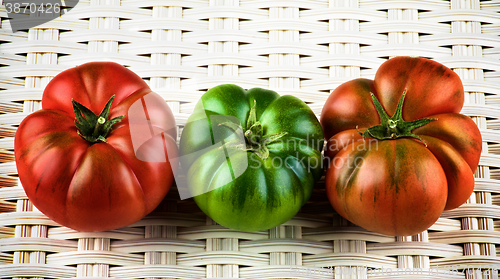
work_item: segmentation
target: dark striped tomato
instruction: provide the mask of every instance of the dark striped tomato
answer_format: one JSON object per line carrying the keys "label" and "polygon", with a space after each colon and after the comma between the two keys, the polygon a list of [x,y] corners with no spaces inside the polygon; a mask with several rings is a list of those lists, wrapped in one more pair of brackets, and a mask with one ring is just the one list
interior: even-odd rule
{"label": "dark striped tomato", "polygon": [[210,217],[218,223],[226,227],[244,231],[252,231],[268,229],[281,224],[292,218],[309,198],[315,182],[322,176],[323,170],[321,150],[323,146],[323,133],[318,120],[310,108],[302,101],[295,97],[287,95],[281,97],[274,91],[256,88],[247,91],[235,85],[220,85],[209,90],[201,98],[187,122],[182,134],[180,143],[181,165],[187,175],[187,181],[192,195],[198,206]]}
{"label": "dark striped tomato", "polygon": [[389,235],[413,235],[430,227],[439,217],[443,211],[458,207],[468,199],[474,188],[473,174],[478,165],[482,146],[481,134],[475,123],[468,117],[460,114],[464,98],[463,86],[459,77],[453,71],[434,61],[422,58],[396,57],[384,62],[378,70],[374,80],[357,79],[344,83],[332,92],[324,106],[320,120],[327,141],[325,156],[329,164],[326,174],[326,190],[333,207],[340,215],[354,223],[369,230]]}

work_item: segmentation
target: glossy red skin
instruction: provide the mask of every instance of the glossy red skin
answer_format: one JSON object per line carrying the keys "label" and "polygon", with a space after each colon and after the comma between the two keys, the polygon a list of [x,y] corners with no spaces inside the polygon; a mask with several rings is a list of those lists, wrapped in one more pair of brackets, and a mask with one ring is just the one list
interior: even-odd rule
{"label": "glossy red skin", "polygon": [[[410,235],[418,233],[430,227],[439,217],[443,211],[458,207],[470,197],[474,187],[473,174],[478,165],[482,146],[481,135],[476,125],[469,117],[459,114],[463,104],[463,86],[459,77],[451,70],[434,61],[422,58],[396,57],[382,64],[377,72],[374,80],[358,79],[344,83],[332,92],[325,104],[320,119],[327,142],[324,158],[331,163],[326,173],[326,190],[333,207],[343,217],[360,226],[373,231],[389,235]],[[370,91],[377,97],[389,116],[393,115],[398,102],[405,88],[407,92],[403,107],[403,120],[409,121],[425,118],[433,118],[438,119],[412,131],[424,140],[425,144],[412,138],[380,141],[368,137],[363,141],[361,136],[356,130],[356,126],[361,131],[381,123],[370,96]],[[358,166],[340,163],[342,158],[345,163],[348,158],[365,162]],[[395,191],[394,184],[405,191]]]}
{"label": "glossy red skin", "polygon": [[[174,116],[160,96],[150,90],[147,84],[138,76],[119,64],[108,62],[91,62],[65,71],[56,76],[47,86],[43,94],[42,109],[31,114],[24,119],[19,127],[15,137],[15,158],[20,179],[28,197],[38,209],[50,218],[60,224],[81,231],[104,231],[126,226],[136,222],[156,208],[170,188],[176,166],[167,160],[163,162],[151,162],[139,160],[136,156],[132,145],[130,131],[128,110],[131,105],[145,96],[158,99],[158,106],[147,107],[155,132],[166,131],[163,136],[157,135],[141,147],[142,158],[157,157],[158,152],[165,152],[165,158],[168,158],[167,150],[173,154],[177,149],[175,142],[176,134],[175,129],[170,129],[175,123]],[[116,95],[110,111],[110,119],[117,116],[126,115],[120,123],[114,125],[107,138],[107,143],[100,142],[91,144],[78,135],[74,123],[75,117],[71,101],[73,99],[89,108],[98,115],[112,95]]]}

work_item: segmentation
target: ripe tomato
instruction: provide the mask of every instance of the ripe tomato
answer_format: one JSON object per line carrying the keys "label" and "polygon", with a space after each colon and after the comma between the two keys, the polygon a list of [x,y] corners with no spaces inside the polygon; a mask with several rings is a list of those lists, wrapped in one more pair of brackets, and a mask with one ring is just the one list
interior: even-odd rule
{"label": "ripe tomato", "polygon": [[[15,158],[20,180],[29,198],[38,209],[50,218],[62,225],[81,231],[100,231],[114,229],[132,224],[151,212],[161,202],[173,182],[173,172],[177,166],[169,164],[168,155],[176,157],[177,148],[175,142],[176,137],[174,117],[168,106],[159,95],[151,91],[146,83],[131,71],[118,64],[109,62],[91,62],[65,71],[53,78],[44,91],[42,101],[42,109],[31,114],[22,121],[15,136]],[[151,127],[151,133],[132,133],[134,127]],[[133,145],[139,141],[142,146]],[[145,113],[150,119],[143,118]]]}
{"label": "ripe tomato", "polygon": [[226,84],[209,89],[200,99],[183,130],[180,142],[181,166],[187,174],[187,184],[196,203],[206,214],[218,223],[226,227],[243,231],[253,231],[269,229],[285,222],[294,216],[310,197],[315,183],[323,175],[322,152],[324,140],[321,126],[313,111],[302,101],[295,97],[288,95],[281,96],[274,91],[258,88],[254,88],[247,91],[236,85]]}
{"label": "ripe tomato", "polygon": [[460,114],[464,99],[463,86],[459,77],[450,69],[432,60],[423,58],[397,57],[384,62],[377,71],[374,80],[357,79],[346,82],[333,91],[324,105],[320,120],[327,141],[325,156],[329,164],[326,174],[326,188],[328,197],[333,207],[340,215],[354,223],[369,230],[389,235],[413,235],[430,227],[439,217],[443,211],[458,207],[468,199],[474,188],[473,174],[478,165],[482,146],[481,134],[473,121],[468,117]]}

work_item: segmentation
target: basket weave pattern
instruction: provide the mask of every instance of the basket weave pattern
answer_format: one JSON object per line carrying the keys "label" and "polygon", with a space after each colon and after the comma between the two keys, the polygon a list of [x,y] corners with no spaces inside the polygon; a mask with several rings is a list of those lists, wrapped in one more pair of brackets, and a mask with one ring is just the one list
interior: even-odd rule
{"label": "basket weave pattern", "polygon": [[[5,8],[0,8],[0,146],[0,278],[256,278],[498,278],[500,237],[500,2],[495,0],[137,0],[80,0],[77,6],[64,16],[27,31],[12,33]],[[159,208],[139,222],[128,227],[100,233],[80,233],[56,224],[34,208],[17,179],[13,152],[15,129],[25,116],[39,108],[43,89],[50,79],[63,70],[86,62],[104,60],[123,64],[146,80],[154,91],[163,97],[174,112],[180,132],[196,102],[205,90],[222,83],[234,83],[246,88],[261,87],[296,96],[308,103],[318,117],[329,92],[343,82],[357,77],[372,78],[379,65],[388,58],[397,55],[421,56],[431,58],[453,69],[462,79],[466,93],[463,113],[472,117],[483,134],[483,151],[476,177],[475,191],[467,203],[457,209],[447,212],[427,231],[411,237],[389,237],[369,232],[349,223],[334,212],[325,196],[323,180],[319,182],[311,199],[296,217],[283,225],[266,231],[247,233],[230,230],[217,225],[200,211],[192,200],[181,201],[173,188]]]}

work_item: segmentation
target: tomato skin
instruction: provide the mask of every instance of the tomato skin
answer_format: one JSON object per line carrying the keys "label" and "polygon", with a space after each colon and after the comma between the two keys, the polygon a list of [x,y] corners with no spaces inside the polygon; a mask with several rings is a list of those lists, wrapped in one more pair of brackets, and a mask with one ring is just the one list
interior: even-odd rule
{"label": "tomato skin", "polygon": [[446,176],[440,165],[439,161],[427,150],[410,138],[392,141],[380,141],[369,150],[364,147],[364,141],[358,141],[339,152],[327,171],[325,183],[328,197],[334,208],[340,215],[356,224],[361,224],[366,229],[389,235],[410,235],[417,231],[423,231],[432,225],[439,217],[445,206],[447,198]]}
{"label": "tomato skin", "polygon": [[438,120],[418,128],[414,130],[414,133],[421,136],[427,136],[442,140],[453,146],[453,147],[463,158],[468,164],[472,172],[476,170],[478,165],[482,148],[482,136],[476,124],[466,115],[452,113],[454,114],[440,114],[432,116]]}
{"label": "tomato skin", "polygon": [[[19,177],[28,197],[39,210],[59,224],[81,231],[103,231],[131,225],[156,208],[170,188],[176,166],[167,160],[162,162],[153,159],[154,153],[163,152],[168,159],[167,149],[171,156],[176,156],[175,132],[171,127],[176,125],[173,114],[160,96],[150,90],[146,83],[139,77],[121,65],[109,62],[91,62],[65,71],[56,77],[47,85],[42,98],[42,109],[27,116],[20,125],[15,137],[15,156]],[[85,105],[98,115],[112,95],[117,95],[110,110],[110,118],[125,114],[122,122],[114,125],[105,142],[90,143],[77,134],[77,129],[74,124],[75,116],[71,102],[72,98]],[[148,140],[139,150],[144,153],[143,160],[139,160],[133,147],[130,126],[139,124],[129,122],[139,116],[129,113],[129,108],[136,102],[146,99],[159,101],[157,106],[147,106],[157,133],[164,130],[163,138],[158,134],[150,139],[151,135],[133,135]],[[149,156],[153,160],[145,160]]]}
{"label": "tomato skin", "polygon": [[[327,194],[333,206],[341,216],[360,226],[373,231],[391,235],[410,235],[418,233],[430,227],[443,211],[458,207],[470,197],[474,187],[474,172],[478,165],[482,147],[481,134],[477,126],[469,117],[459,114],[463,104],[463,87],[460,79],[453,71],[434,61],[423,58],[397,57],[388,60],[380,66],[373,81],[362,79],[357,79],[346,82],[333,91],[324,105],[320,121],[326,138],[325,159],[329,165],[326,175],[326,184]],[[422,141],[415,138],[377,139],[367,136],[363,139],[361,133],[382,122],[371,99],[370,92],[374,95],[389,116],[393,116],[404,91],[406,93],[402,109],[402,119],[409,122],[424,118],[435,120],[411,131],[415,136],[420,137]],[[406,188],[411,190],[413,194],[393,190],[398,181],[405,181]],[[353,160],[361,157],[364,163],[357,166],[338,163],[349,159]],[[375,192],[382,190],[386,195],[376,197]],[[403,171],[397,168],[401,166],[406,166]]]}
{"label": "tomato skin", "polygon": [[374,92],[373,80],[363,79],[355,79],[342,84],[335,90],[343,94],[331,94],[325,103],[320,118],[320,122],[324,131],[325,139],[329,139],[336,134],[347,129],[354,129],[360,124],[360,128],[367,128],[379,123],[379,118],[370,98],[370,92]]}
{"label": "tomato skin", "polygon": [[[315,183],[323,174],[322,156],[321,151],[323,147],[323,133],[318,120],[310,108],[302,101],[295,97],[287,95],[281,96],[274,91],[257,88],[245,90],[235,85],[227,84],[212,88],[203,95],[188,120],[182,134],[180,144],[181,166],[187,173],[187,183],[194,199],[200,209],[220,225],[242,231],[253,231],[264,230],[280,225],[293,217],[310,197]],[[287,132],[279,140],[266,145],[270,155],[266,158],[258,156],[255,150],[237,150],[216,146],[217,138],[224,139],[226,143],[235,139],[235,133],[223,126],[217,125],[211,117],[226,116],[240,126],[244,132],[249,130],[248,121],[251,109],[254,104],[256,119],[263,125],[263,137]]]}
{"label": "tomato skin", "polygon": [[403,119],[410,121],[443,113],[460,113],[464,100],[464,93],[462,81],[455,72],[441,64],[429,59],[421,58],[414,58],[401,56],[390,59],[390,63],[383,63],[378,69],[374,79],[374,83],[375,93],[379,100],[384,106],[388,115],[393,115],[396,109],[397,104],[405,88],[408,93],[405,102],[405,108],[403,111]]}

